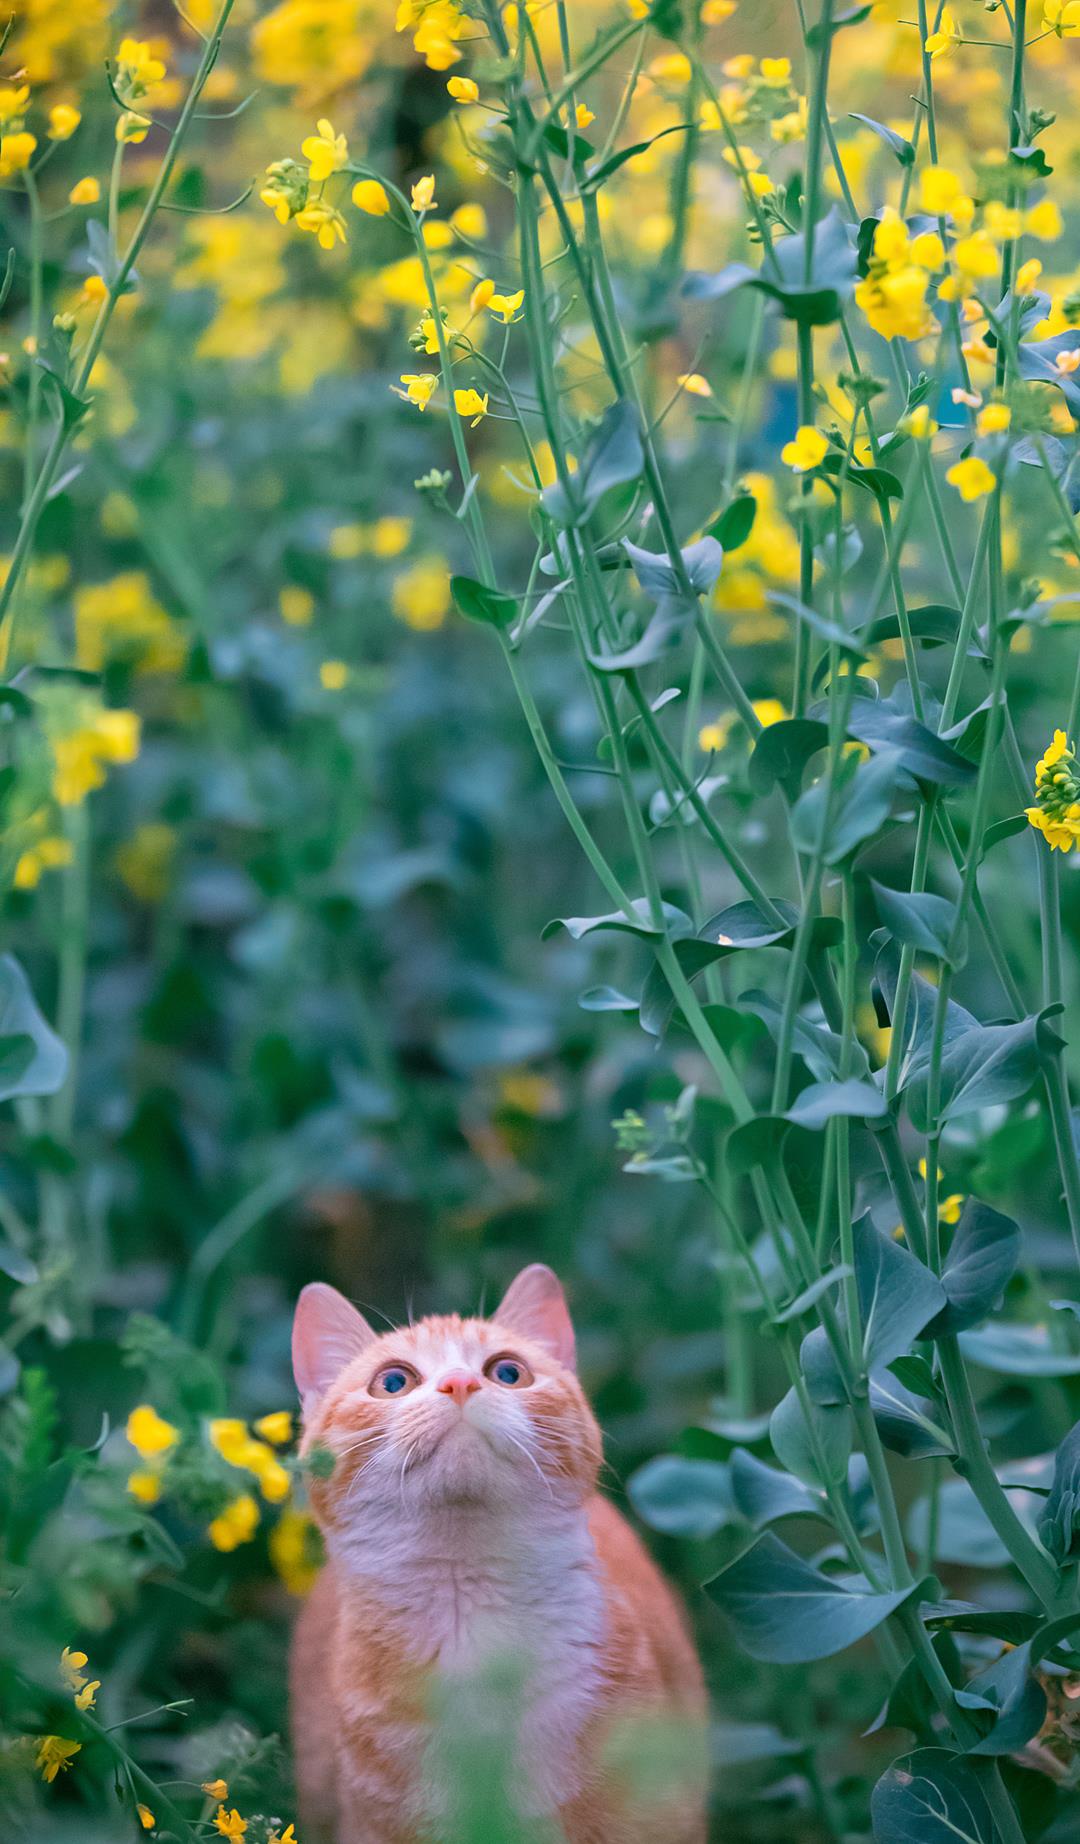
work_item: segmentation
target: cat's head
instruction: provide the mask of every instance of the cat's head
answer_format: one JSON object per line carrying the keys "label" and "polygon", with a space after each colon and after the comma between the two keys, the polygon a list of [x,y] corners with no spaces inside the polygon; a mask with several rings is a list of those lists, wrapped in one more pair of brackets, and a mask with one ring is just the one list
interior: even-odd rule
{"label": "cat's head", "polygon": [[312,1506],[325,1529],[356,1527],[391,1508],[418,1512],[429,1506],[580,1505],[595,1486],[601,1454],[599,1430],[576,1377],[573,1330],[561,1284],[549,1269],[536,1263],[520,1273],[491,1318],[432,1317],[379,1334],[339,1292],[321,1282],[307,1286],[299,1297],[293,1329],[293,1367],[304,1410],[304,1452],[327,1448],[336,1460],[331,1478],[311,1480]]}

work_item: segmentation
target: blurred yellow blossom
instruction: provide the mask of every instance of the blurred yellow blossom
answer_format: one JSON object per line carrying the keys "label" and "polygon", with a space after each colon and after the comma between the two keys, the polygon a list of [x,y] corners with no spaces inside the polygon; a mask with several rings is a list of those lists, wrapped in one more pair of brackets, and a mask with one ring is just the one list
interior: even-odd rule
{"label": "blurred yellow blossom", "polygon": [[828,441],[821,431],[809,425],[803,425],[798,429],[794,438],[785,444],[781,452],[781,458],[785,465],[800,473],[813,469],[820,464],[828,450]]}
{"label": "blurred yellow blossom", "polygon": [[949,484],[955,487],[964,501],[971,502],[993,491],[997,483],[994,474],[982,458],[972,455],[955,463],[947,470],[946,479]]}
{"label": "blurred yellow blossom", "polygon": [[304,1597],[310,1590],[318,1574],[322,1556],[320,1535],[313,1519],[307,1511],[290,1506],[283,1511],[270,1533],[269,1548],[271,1562],[287,1590],[296,1597]]}
{"label": "blurred yellow blossom", "polygon": [[392,605],[394,614],[415,630],[425,632],[432,631],[442,626],[450,607],[449,572],[445,560],[436,555],[423,556],[396,576],[392,590]]}
{"label": "blurred yellow blossom", "polygon": [[180,1439],[179,1430],[161,1417],[150,1404],[141,1404],[132,1410],[128,1417],[125,1430],[127,1440],[143,1460],[152,1460],[170,1451]]}
{"label": "blurred yellow blossom", "polygon": [[86,176],[75,183],[69,193],[69,203],[76,206],[92,205],[100,201],[101,193],[100,183],[95,176]]}
{"label": "blurred yellow blossom", "polygon": [[74,133],[82,120],[80,109],[68,103],[57,103],[50,108],[48,134],[50,140],[57,141],[67,141]]}
{"label": "blurred yellow blossom", "polygon": [[324,689],[334,691],[340,691],[345,687],[348,677],[348,669],[344,661],[338,660],[327,660],[320,664],[319,673],[320,681]]}
{"label": "blurred yellow blossom", "polygon": [[383,185],[378,180],[362,179],[357,181],[352,190],[351,197],[356,207],[370,216],[385,216],[390,211],[390,199]]}
{"label": "blurred yellow blossom", "polygon": [[[260,1514],[256,1500],[248,1493],[242,1493],[233,1498],[219,1515],[212,1520],[207,1530],[211,1543],[221,1552],[227,1553],[252,1539],[258,1526]],[[243,1834],[224,1832],[228,1836],[238,1836]]]}

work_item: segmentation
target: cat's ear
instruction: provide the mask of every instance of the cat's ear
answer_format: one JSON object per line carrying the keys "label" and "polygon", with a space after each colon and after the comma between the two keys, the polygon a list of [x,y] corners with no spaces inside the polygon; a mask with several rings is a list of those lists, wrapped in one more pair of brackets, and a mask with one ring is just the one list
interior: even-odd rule
{"label": "cat's ear", "polygon": [[523,1269],[511,1284],[501,1303],[491,1316],[493,1320],[510,1330],[514,1330],[545,1348],[567,1369],[574,1370],[576,1365],[574,1332],[563,1288],[554,1271],[538,1262]]}
{"label": "cat's ear", "polygon": [[322,1395],[348,1363],[379,1336],[352,1304],[331,1285],[314,1281],[303,1288],[298,1299],[292,1331],[292,1358],[295,1383],[305,1405]]}

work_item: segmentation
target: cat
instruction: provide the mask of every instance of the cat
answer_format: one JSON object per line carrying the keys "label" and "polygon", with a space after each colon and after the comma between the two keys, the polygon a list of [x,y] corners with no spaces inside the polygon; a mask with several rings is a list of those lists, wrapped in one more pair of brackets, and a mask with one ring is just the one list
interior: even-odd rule
{"label": "cat", "polygon": [[629,1525],[597,1490],[602,1437],[576,1377],[574,1335],[563,1290],[552,1270],[536,1263],[520,1272],[491,1318],[432,1317],[380,1335],[335,1288],[314,1282],[300,1294],[293,1331],[293,1366],[303,1409],[302,1453],[330,1450],[309,1471],[310,1503],[324,1537],[328,1560],[299,1618],[290,1661],[292,1724],[304,1844],[434,1844],[463,1833],[453,1800],[491,1785],[490,1815],[470,1837],[572,1844],[705,1844],[705,1695],[700,1665],[679,1604]]}

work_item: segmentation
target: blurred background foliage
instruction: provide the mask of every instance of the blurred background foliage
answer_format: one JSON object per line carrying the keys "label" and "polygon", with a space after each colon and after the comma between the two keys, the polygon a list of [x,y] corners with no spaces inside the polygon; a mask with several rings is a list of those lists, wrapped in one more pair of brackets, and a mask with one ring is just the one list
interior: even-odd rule
{"label": "blurred background foliage", "polygon": [[[659,1048],[630,1015],[579,1001],[591,989],[637,993],[648,959],[626,936],[541,937],[548,918],[595,911],[597,892],[549,792],[490,635],[450,613],[448,572],[469,567],[462,532],[414,482],[450,461],[445,421],[394,396],[425,292],[402,238],[381,219],[351,218],[348,243],[329,252],[279,224],[258,200],[258,176],[328,113],[366,159],[404,184],[434,168],[442,207],[430,248],[444,299],[457,309],[511,233],[513,204],[475,157],[478,127],[378,8],[361,0],[238,0],[198,130],[116,315],[68,476],[45,510],[23,592],[14,668],[32,672],[40,720],[4,713],[18,784],[5,813],[5,942],[73,1056],[60,1096],[18,1101],[0,1132],[8,1411],[1,1457],[18,1606],[3,1616],[8,1733],[59,1719],[45,1689],[62,1644],[88,1650],[108,1722],[190,1697],[139,1725],[137,1749],[157,1780],[226,1780],[245,1808],[291,1813],[283,1734],[289,1587],[303,1586],[302,1535],[269,1506],[255,1538],[227,1555],[207,1542],[197,1496],[152,1518],[126,1491],[125,1417],[143,1399],[167,1417],[260,1415],[292,1404],[288,1328],[298,1286],[318,1275],[389,1318],[488,1303],[521,1263],[542,1258],[558,1268],[574,1298],[585,1379],[605,1429],[611,1490],[664,1448],[710,1457],[764,1436],[759,1414],[783,1389],[767,1343],[729,1343],[740,1295],[725,1280],[704,1195],[625,1170],[611,1122],[673,1102],[702,1064],[680,1032]],[[786,696],[791,636],[765,595],[798,579],[797,538],[769,469],[796,420],[790,356],[744,294],[717,320],[673,315],[670,281],[681,266],[715,269],[746,244],[737,184],[719,163],[702,166],[685,226],[671,219],[676,140],[657,144],[602,195],[627,328],[643,342],[650,401],[664,406],[683,374],[707,372],[710,396],[679,395],[663,427],[684,530],[704,522],[740,479],[757,491],[758,526],[717,587],[716,608],[744,687],[758,701]],[[864,1831],[866,1787],[885,1757],[866,1728],[882,1684],[863,1650],[785,1680],[731,1654],[718,1620],[695,1596],[710,1546],[658,1538],[661,1556],[690,1593],[718,1711],[717,1836],[736,1841],[821,1836],[823,1800],[842,1830]],[[35,109],[75,101],[84,119],[42,175],[47,313],[92,314],[93,204],[67,204],[82,179],[106,188],[116,120],[103,62],[125,31],[151,42],[169,70],[156,105],[168,121],[198,42],[167,1],[16,0],[4,71],[29,80]],[[1075,1290],[1046,1123],[1033,1103],[975,1141],[951,1140],[948,1184],[1022,1217],[1032,1301]],[[92,1749],[51,1787],[28,1780],[14,1744],[2,1784],[19,1838],[102,1843],[135,1835],[112,1795],[109,1751]],[[594,765],[577,790],[616,864],[623,860],[590,701],[564,638],[539,630],[529,659],[534,690],[565,760]],[[0,203],[16,266],[5,318],[0,487],[9,550],[23,481],[23,426],[32,380],[26,197],[9,176]],[[907,118],[919,46],[890,3],[835,45],[834,104]],[[1064,621],[1022,637],[1011,665],[1010,704],[1028,757],[1041,751],[1071,676],[1077,632]],[[474,456],[508,580],[527,569],[534,544],[521,456],[494,415],[478,431]],[[1038,968],[1033,842],[1023,836],[987,859],[982,890],[1016,965]],[[1051,1447],[1076,1416],[1074,1385],[1009,1379],[984,1400],[988,1428],[1023,1449]],[[746,782],[746,738],[724,710],[707,710],[739,842],[768,883],[779,835]],[[939,77],[953,137],[974,160],[999,134],[1002,73],[977,59]],[[709,57],[781,54],[791,34],[786,6],[714,11]],[[1063,120],[1054,151],[1065,192],[1080,172],[1075,55],[1056,38],[1032,55]],[[1018,491],[1007,545],[1018,589],[1035,535],[1044,593],[1071,587],[1070,566]],[[890,178],[884,143],[845,119],[845,163],[870,196]],[[678,113],[678,76],[659,67],[634,110],[643,136]],[[133,213],[161,150],[158,130],[128,150],[118,208]],[[982,1019],[1001,1014],[993,970],[974,956],[960,994]],[[907,560],[926,601],[938,599],[938,558],[916,529]],[[717,857],[693,908],[709,914],[741,894]],[[902,885],[909,850],[902,834],[880,842],[873,874]],[[580,338],[578,403],[604,405],[593,346]],[[665,895],[687,900],[677,828],[663,842]],[[1062,891],[1070,978],[1080,910],[1071,874]],[[1056,299],[1075,287],[1076,242],[1054,253]],[[100,732],[99,710],[135,713],[138,733]],[[619,90],[606,73],[589,104],[610,116]],[[582,39],[609,9],[575,0]],[[517,286],[511,258],[499,254],[496,285]],[[64,764],[81,795],[55,798]],[[747,350],[760,355],[740,407]]]}

